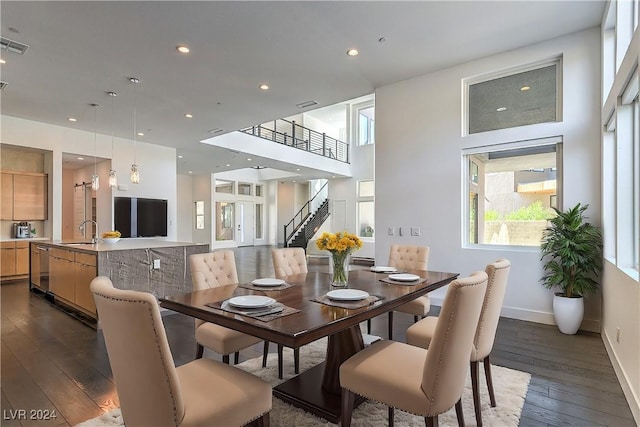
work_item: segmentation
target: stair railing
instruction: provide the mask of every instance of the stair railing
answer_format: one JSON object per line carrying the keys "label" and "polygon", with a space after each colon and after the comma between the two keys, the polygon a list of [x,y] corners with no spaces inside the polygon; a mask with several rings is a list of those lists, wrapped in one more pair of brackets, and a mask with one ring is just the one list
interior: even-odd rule
{"label": "stair railing", "polygon": [[[296,233],[318,206],[322,204],[327,197],[328,193],[328,182],[326,182],[314,196],[309,200],[305,204],[284,227],[284,246],[288,248],[288,242]],[[325,195],[325,197],[321,196]]]}

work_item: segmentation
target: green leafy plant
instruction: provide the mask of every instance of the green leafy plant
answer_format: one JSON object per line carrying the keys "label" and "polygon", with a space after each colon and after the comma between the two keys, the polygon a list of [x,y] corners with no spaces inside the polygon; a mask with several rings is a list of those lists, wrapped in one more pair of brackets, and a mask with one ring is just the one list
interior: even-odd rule
{"label": "green leafy plant", "polygon": [[500,220],[501,218],[501,213],[496,210],[488,209],[490,210],[485,210],[484,215],[484,220],[487,221],[493,221]]}
{"label": "green leafy plant", "polygon": [[588,205],[581,206],[579,202],[576,206],[564,212],[554,209],[557,215],[550,220],[550,225],[544,230],[541,246],[542,259],[546,259],[544,266],[545,274],[541,280],[546,288],[559,287],[566,297],[581,296],[591,293],[595,293],[599,286],[597,278],[602,270],[602,235],[599,228],[585,221],[584,213],[587,209]]}

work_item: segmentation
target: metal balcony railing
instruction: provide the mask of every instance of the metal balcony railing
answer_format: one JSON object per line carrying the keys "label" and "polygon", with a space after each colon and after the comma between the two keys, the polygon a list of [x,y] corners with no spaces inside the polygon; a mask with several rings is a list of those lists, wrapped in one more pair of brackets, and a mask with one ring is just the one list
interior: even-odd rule
{"label": "metal balcony railing", "polygon": [[277,119],[273,121],[243,129],[242,132],[275,142],[346,163],[350,163],[349,150],[349,144],[303,126],[296,124],[296,122],[283,119]]}

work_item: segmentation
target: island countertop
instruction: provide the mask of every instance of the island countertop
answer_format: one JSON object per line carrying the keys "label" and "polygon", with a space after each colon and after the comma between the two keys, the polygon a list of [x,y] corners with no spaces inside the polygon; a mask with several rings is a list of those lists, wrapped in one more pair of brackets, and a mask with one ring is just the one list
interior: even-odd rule
{"label": "island countertop", "polygon": [[59,247],[70,250],[95,253],[98,252],[106,252],[126,250],[145,249],[167,248],[199,246],[208,246],[208,243],[200,243],[180,242],[168,241],[153,239],[134,239],[124,238],[114,243],[106,243],[100,239],[98,243],[94,244],[76,241],[60,240],[50,240],[46,241],[40,240],[36,243]]}

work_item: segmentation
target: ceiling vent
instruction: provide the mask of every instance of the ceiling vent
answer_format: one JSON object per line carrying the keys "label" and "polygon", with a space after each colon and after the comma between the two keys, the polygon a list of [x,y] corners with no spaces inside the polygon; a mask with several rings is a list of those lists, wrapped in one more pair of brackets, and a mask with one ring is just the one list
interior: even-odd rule
{"label": "ceiling vent", "polygon": [[217,128],[212,129],[208,130],[208,133],[211,134],[217,134],[224,131],[222,130],[224,129]]}
{"label": "ceiling vent", "polygon": [[8,84],[8,83],[1,81],[0,82],[0,91],[4,89]]}
{"label": "ceiling vent", "polygon": [[319,104],[315,101],[311,100],[312,101],[301,102],[303,103],[296,104],[297,107],[303,109],[303,108],[307,108]]}
{"label": "ceiling vent", "polygon": [[0,47],[3,49],[13,53],[22,54],[27,50],[29,46],[0,36]]}

